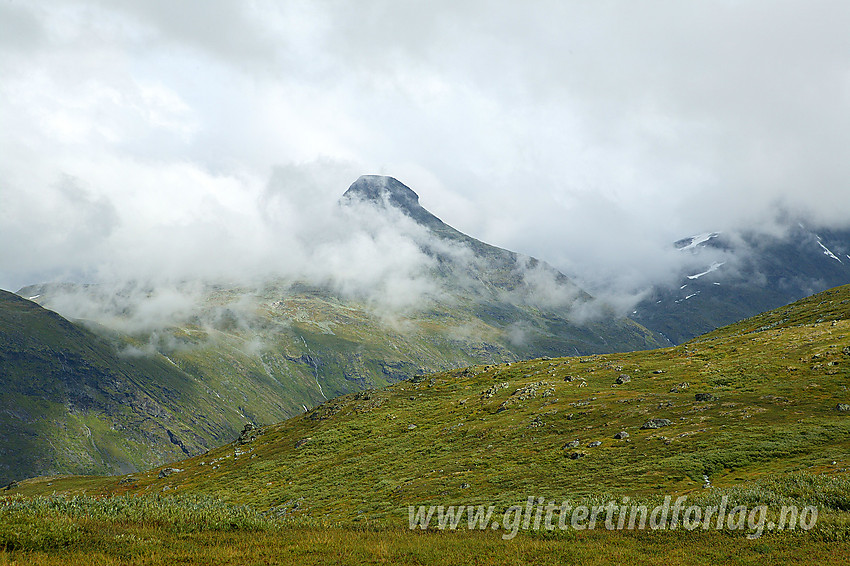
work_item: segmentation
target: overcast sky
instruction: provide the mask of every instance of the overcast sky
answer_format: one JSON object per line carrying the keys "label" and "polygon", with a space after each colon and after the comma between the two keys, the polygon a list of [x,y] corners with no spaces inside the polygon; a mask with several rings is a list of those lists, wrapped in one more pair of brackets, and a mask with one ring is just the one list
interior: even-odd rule
{"label": "overcast sky", "polygon": [[415,190],[426,208],[457,228],[480,239],[543,259],[592,285],[613,282],[632,290],[672,272],[670,242],[699,232],[765,226],[783,210],[826,225],[850,225],[850,2],[816,2],[450,1],[331,1],[127,0],[103,1],[1,0],[0,19],[0,288],[12,289],[45,280],[179,270],[200,275],[273,255],[282,263],[294,244],[281,236],[280,226],[324,226],[321,216],[361,173],[391,174]]}

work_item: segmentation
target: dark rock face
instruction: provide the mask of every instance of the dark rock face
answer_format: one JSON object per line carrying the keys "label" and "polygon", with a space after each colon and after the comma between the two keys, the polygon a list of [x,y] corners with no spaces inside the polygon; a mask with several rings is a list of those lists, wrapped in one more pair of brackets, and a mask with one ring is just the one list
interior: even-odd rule
{"label": "dark rock face", "polygon": [[411,189],[393,177],[374,175],[363,175],[356,180],[343,195],[343,202],[356,199],[381,204],[385,202],[397,208],[418,222],[427,226],[442,222],[419,204],[419,196]]}
{"label": "dark rock face", "polygon": [[650,429],[657,429],[663,427],[669,426],[672,422],[670,420],[661,418],[656,418],[648,421],[641,426],[641,429],[645,430]]}
{"label": "dark rock face", "polygon": [[646,327],[662,334],[676,345],[717,328],[787,304],[826,289],[850,283],[850,230],[814,229],[790,221],[785,234],[780,236],[752,232],[708,234],[679,241],[675,245],[682,253],[702,260],[702,266],[684,274],[680,280],[668,286],[658,286],[638,305],[632,318]]}

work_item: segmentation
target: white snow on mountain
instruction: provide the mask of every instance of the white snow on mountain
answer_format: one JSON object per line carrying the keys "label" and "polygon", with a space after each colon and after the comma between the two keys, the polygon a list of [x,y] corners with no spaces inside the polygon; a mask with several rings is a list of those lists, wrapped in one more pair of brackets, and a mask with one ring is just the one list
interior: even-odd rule
{"label": "white snow on mountain", "polygon": [[690,238],[690,243],[679,249],[682,251],[692,249],[720,235],[716,232],[711,232],[697,235]]}
{"label": "white snow on mountain", "polygon": [[823,250],[824,255],[826,255],[838,261],[838,262],[843,264],[843,261],[830,250],[821,242],[820,237],[818,237],[818,243]]}
{"label": "white snow on mountain", "polygon": [[694,280],[699,278],[716,270],[720,267],[726,263],[724,262],[714,262],[706,271],[696,274],[687,276],[689,280]]}

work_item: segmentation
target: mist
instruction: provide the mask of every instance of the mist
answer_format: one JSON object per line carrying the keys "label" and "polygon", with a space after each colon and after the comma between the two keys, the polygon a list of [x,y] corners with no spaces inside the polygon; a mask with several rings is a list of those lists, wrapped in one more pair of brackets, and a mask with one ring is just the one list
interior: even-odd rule
{"label": "mist", "polygon": [[[850,7],[844,2],[715,4],[539,2],[499,5],[477,2],[395,3],[317,2],[281,5],[220,0],[199,7],[162,2],[48,0],[36,3],[13,0],[0,6],[0,285],[11,290],[47,281],[98,283],[104,290],[143,289],[157,299],[134,319],[142,327],[166,313],[184,313],[198,294],[191,281],[250,286],[272,277],[307,280],[394,313],[446,298],[428,276],[435,260],[421,249],[427,234],[403,215],[337,205],[341,193],[361,174],[390,174],[417,191],[425,207],[452,226],[483,241],[544,260],[623,313],[649,288],[707,268],[706,258],[678,252],[672,242],[703,231],[780,233],[788,216],[822,227],[850,226],[849,98]],[[555,305],[570,298],[544,281],[539,284],[539,300]],[[449,250],[464,262],[466,250]]]}

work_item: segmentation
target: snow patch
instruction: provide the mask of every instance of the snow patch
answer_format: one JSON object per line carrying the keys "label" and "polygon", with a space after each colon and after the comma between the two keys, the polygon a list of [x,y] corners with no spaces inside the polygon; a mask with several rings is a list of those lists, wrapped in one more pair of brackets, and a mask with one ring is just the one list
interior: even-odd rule
{"label": "snow patch", "polygon": [[695,248],[700,245],[720,235],[716,232],[711,232],[697,235],[690,238],[690,243],[683,247],[678,249],[683,251]]}
{"label": "snow patch", "polygon": [[41,296],[41,294],[39,294],[35,295],[27,298],[31,301],[34,300]]}
{"label": "snow patch", "polygon": [[699,278],[716,270],[720,267],[726,263],[724,262],[714,262],[707,270],[701,273],[696,274],[688,276],[688,279],[694,280]]}
{"label": "snow patch", "polygon": [[830,250],[820,241],[820,237],[818,237],[818,243],[823,250],[823,254],[843,264],[842,260],[838,257]]}

